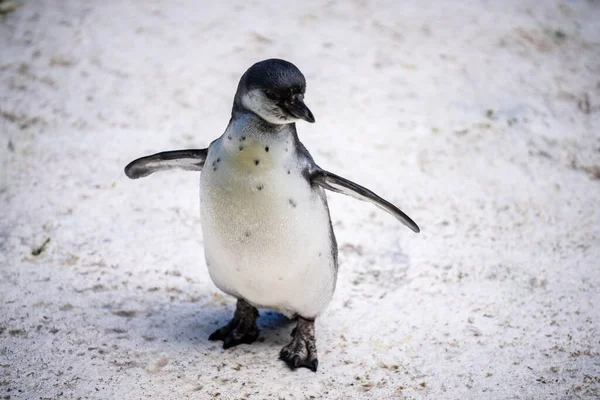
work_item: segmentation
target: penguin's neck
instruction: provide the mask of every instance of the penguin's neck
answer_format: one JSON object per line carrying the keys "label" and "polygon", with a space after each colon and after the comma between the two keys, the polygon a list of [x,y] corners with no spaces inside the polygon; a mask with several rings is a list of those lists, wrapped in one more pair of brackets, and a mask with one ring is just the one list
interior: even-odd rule
{"label": "penguin's neck", "polygon": [[295,125],[295,123],[287,124],[273,124],[266,121],[259,116],[249,111],[233,110],[231,119],[225,133],[225,142],[235,142],[230,144],[236,144],[236,148],[245,144],[251,145],[255,142],[262,142],[266,145],[278,142],[286,142],[292,148],[298,140]]}
{"label": "penguin's neck", "polygon": [[232,112],[231,122],[239,122],[248,130],[260,132],[267,134],[278,134],[284,132],[291,131],[296,132],[295,123],[287,124],[274,124],[265,120],[253,112],[243,109],[235,108]]}
{"label": "penguin's neck", "polygon": [[242,175],[248,173],[257,174],[268,173],[279,168],[286,171],[296,164],[298,155],[297,150],[298,139],[296,135],[296,130],[293,124],[283,125],[274,125],[264,121],[254,114],[248,113],[239,113],[233,115],[223,135],[215,146],[212,155],[213,161],[221,160],[223,167],[228,166],[235,169]]}

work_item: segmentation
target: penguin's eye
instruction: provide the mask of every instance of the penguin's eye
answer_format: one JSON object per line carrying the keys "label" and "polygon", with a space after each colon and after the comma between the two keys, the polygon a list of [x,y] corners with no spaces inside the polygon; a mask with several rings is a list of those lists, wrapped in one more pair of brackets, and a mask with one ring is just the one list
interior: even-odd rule
{"label": "penguin's eye", "polygon": [[263,93],[265,93],[266,97],[270,99],[271,100],[277,100],[277,96],[274,92],[267,90]]}

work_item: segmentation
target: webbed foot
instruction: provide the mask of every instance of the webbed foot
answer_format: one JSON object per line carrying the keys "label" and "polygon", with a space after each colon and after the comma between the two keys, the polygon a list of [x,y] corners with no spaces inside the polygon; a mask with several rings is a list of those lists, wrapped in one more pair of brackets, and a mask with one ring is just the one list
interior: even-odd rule
{"label": "webbed foot", "polygon": [[239,344],[251,344],[258,338],[259,332],[256,321],[259,315],[258,310],[243,299],[238,299],[235,313],[233,319],[226,325],[216,330],[209,336],[209,340],[213,341],[222,340],[224,350]]}
{"label": "webbed foot", "polygon": [[290,368],[295,369],[301,367],[310,368],[313,372],[317,371],[318,364],[316,344],[314,329],[314,320],[308,320],[298,316],[297,326],[292,332],[292,341],[281,350],[280,354],[280,358],[287,363]]}

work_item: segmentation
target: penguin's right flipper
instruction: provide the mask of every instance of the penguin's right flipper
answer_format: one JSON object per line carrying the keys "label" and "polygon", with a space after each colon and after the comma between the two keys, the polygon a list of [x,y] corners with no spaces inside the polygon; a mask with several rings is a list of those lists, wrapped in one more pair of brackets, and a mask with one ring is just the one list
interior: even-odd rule
{"label": "penguin's right flipper", "polygon": [[134,179],[147,176],[155,172],[165,170],[177,168],[192,171],[201,171],[204,165],[208,153],[208,149],[190,149],[186,150],[168,151],[144,157],[135,160],[129,163],[124,169],[125,173],[129,178]]}

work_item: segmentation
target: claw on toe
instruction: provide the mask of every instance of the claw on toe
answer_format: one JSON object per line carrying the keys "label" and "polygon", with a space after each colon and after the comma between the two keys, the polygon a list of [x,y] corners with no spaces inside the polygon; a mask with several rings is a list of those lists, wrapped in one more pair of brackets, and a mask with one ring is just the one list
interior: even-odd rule
{"label": "claw on toe", "polygon": [[314,359],[311,363],[311,367],[310,369],[314,372],[316,372],[318,367],[318,359]]}
{"label": "claw on toe", "polygon": [[292,359],[291,363],[294,369],[299,367],[300,365],[300,357],[299,355],[295,355]]}
{"label": "claw on toe", "polygon": [[280,359],[282,360],[293,370],[303,367],[307,368],[314,372],[316,372],[318,368],[318,359],[303,358],[298,354],[292,355],[287,351],[282,351],[280,355]]}

